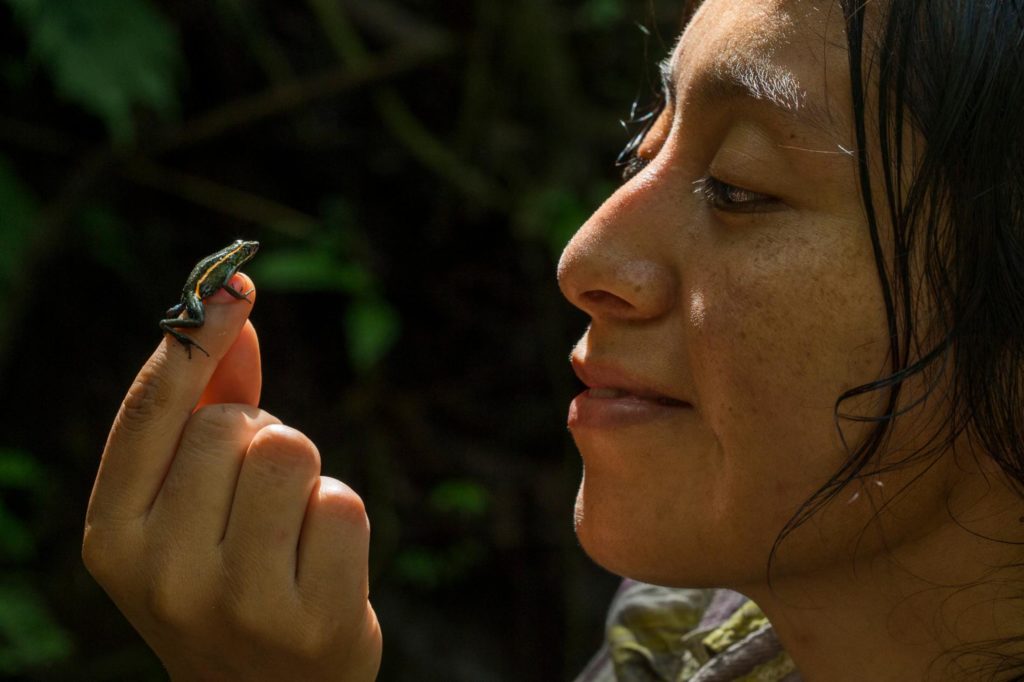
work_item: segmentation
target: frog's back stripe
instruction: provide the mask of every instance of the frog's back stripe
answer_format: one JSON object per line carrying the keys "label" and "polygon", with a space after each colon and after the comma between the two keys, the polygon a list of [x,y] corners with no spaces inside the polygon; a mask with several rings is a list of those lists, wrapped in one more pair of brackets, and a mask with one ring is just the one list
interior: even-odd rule
{"label": "frog's back stripe", "polygon": [[244,243],[240,243],[234,248],[227,252],[219,259],[207,267],[204,273],[200,276],[196,282],[194,292],[198,297],[203,284],[212,272],[216,271],[219,266],[231,258],[240,250],[244,247]]}

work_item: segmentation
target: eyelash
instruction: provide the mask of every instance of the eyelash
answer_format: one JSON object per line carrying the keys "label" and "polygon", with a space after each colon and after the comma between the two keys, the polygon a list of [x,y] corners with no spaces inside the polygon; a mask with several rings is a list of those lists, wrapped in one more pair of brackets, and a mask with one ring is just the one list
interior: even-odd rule
{"label": "eyelash", "polygon": [[622,181],[626,182],[641,171],[651,160],[639,156],[638,151],[648,133],[661,114],[666,105],[667,99],[664,92],[658,92],[656,98],[646,106],[641,108],[636,100],[633,104],[629,117],[620,123],[628,130],[633,126],[640,125],[639,129],[631,137],[616,159],[615,165],[622,168]]}
{"label": "eyelash", "polygon": [[[773,197],[726,183],[708,174],[694,182],[694,194],[700,194],[709,205],[718,210],[737,213],[752,212],[764,212],[778,209],[779,200]],[[663,100],[640,117],[635,116],[625,123],[644,123],[643,128],[631,138],[617,158],[616,165],[622,167],[622,183],[626,182],[639,173],[650,163],[651,159],[639,156],[638,151],[651,126],[664,106]]]}
{"label": "eyelash", "polygon": [[636,149],[628,154],[623,164],[622,162],[623,169],[621,173],[622,183],[626,182],[639,173],[650,163],[650,159],[639,156]]}
{"label": "eyelash", "polygon": [[[773,210],[779,201],[773,197],[742,188],[722,181],[710,175],[706,175],[694,182],[694,193],[700,195],[709,205],[718,210],[737,213],[746,212],[763,212]],[[626,182],[645,168],[651,159],[639,157],[634,150],[629,155],[624,165],[622,176],[623,182]]]}
{"label": "eyelash", "polygon": [[[693,194],[700,195],[712,208],[733,213],[751,213],[772,211],[779,209],[779,200],[723,181],[710,174],[704,176],[693,183]],[[639,155],[640,147],[651,128],[666,106],[666,98],[664,94],[640,111],[635,101],[629,119],[622,122],[624,127],[640,124],[641,128],[634,134],[615,160],[615,165],[623,168],[623,182],[627,182],[647,167],[651,160]]]}
{"label": "eyelash", "polygon": [[779,200],[773,197],[736,186],[722,181],[710,175],[706,175],[694,182],[694,193],[702,195],[705,201],[715,209],[730,212],[740,213],[745,212],[767,212],[778,208]]}

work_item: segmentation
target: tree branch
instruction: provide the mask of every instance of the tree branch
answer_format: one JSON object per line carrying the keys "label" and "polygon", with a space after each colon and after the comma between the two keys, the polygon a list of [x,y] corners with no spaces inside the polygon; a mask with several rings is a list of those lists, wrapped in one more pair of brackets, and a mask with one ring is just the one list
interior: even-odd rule
{"label": "tree branch", "polygon": [[[477,169],[463,160],[423,125],[394,90],[387,87],[381,87],[373,94],[376,108],[391,132],[422,165],[464,193],[484,205],[496,207],[507,205],[508,197],[504,189]],[[307,0],[342,62],[352,68],[358,69],[371,60],[367,51],[337,0]]]}
{"label": "tree branch", "polygon": [[446,45],[427,48],[397,49],[383,57],[368,61],[356,68],[349,66],[336,67],[323,72],[278,85],[258,94],[229,102],[184,123],[180,129],[167,134],[145,149],[148,155],[156,155],[201,143],[237,128],[294,110],[313,101],[332,96],[418,68],[426,61],[440,57],[450,51],[451,47]]}
{"label": "tree branch", "polygon": [[131,182],[173,195],[204,208],[293,237],[306,237],[319,226],[320,221],[315,217],[275,201],[240,189],[229,187],[205,178],[167,168],[143,158],[136,158],[128,161],[120,168],[121,175]]}

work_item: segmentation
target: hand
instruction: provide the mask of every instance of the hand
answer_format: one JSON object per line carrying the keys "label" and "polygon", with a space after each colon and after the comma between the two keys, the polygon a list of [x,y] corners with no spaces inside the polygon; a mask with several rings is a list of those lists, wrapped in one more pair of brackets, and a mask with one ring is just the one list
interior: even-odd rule
{"label": "hand", "polygon": [[[222,291],[207,300],[207,323],[194,333],[212,357],[194,354],[191,361],[176,341],[166,337],[135,379],[112,426],[87,511],[83,551],[86,566],[177,680],[374,680],[381,655],[381,633],[368,597],[367,565],[369,525],[361,499],[342,482],[321,476],[319,454],[310,439],[257,407],[262,382],[257,335],[247,317],[251,306]],[[253,287],[245,275],[235,275],[241,291]]]}

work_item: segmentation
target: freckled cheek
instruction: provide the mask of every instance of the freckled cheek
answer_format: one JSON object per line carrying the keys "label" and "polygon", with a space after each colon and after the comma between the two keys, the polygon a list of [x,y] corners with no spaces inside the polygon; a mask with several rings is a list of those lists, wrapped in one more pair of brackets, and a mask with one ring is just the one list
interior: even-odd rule
{"label": "freckled cheek", "polygon": [[730,289],[695,294],[691,299],[690,322],[695,333],[694,353],[698,355],[694,366],[702,375],[705,385],[719,393],[738,380],[748,381],[769,372],[772,364],[779,361],[776,344],[779,340],[773,332],[774,325],[769,316],[764,314],[763,304],[756,299],[742,299],[743,293]]}
{"label": "freckled cheek", "polygon": [[699,327],[693,328],[690,360],[703,419],[717,440],[725,459],[719,487],[728,503],[766,493],[775,502],[762,508],[758,520],[751,520],[751,531],[776,532],[802,499],[834,468],[838,451],[832,411],[841,381],[835,371],[841,359],[828,345],[834,338],[821,338],[827,332],[813,301],[805,300],[798,304],[763,287],[750,289],[722,288],[729,296],[715,298],[710,291],[704,295]]}
{"label": "freckled cheek", "polygon": [[773,295],[771,289],[764,287],[745,288],[722,287],[717,297],[708,291],[691,298],[690,319],[693,340],[691,364],[707,417],[722,426],[739,418],[771,421],[783,418],[792,419],[795,412],[810,408],[832,411],[837,387],[843,383],[842,368],[846,360],[836,349],[843,346],[837,338],[832,315],[820,309],[813,299],[796,301]]}

